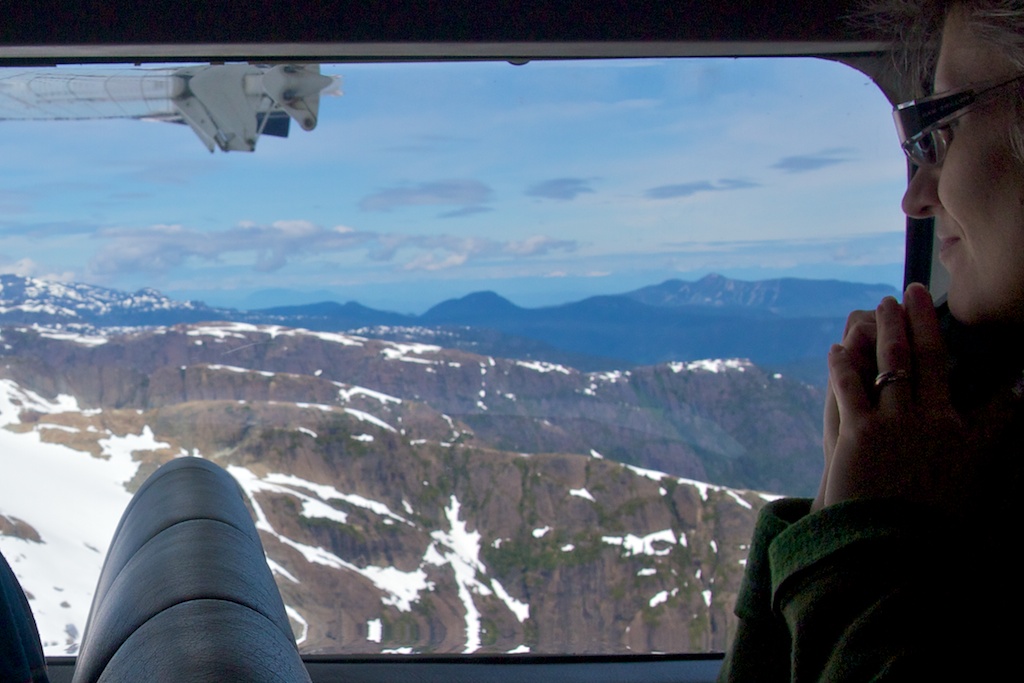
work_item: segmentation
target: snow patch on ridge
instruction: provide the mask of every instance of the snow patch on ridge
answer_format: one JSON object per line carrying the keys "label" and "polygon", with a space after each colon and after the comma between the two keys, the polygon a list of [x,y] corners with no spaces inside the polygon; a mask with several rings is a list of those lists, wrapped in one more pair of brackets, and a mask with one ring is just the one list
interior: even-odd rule
{"label": "snow patch on ridge", "polygon": [[340,387],[339,392],[339,399],[345,402],[349,402],[354,396],[366,396],[376,400],[383,404],[391,403],[402,404],[402,399],[377,391],[359,386],[351,386],[347,388],[339,383],[335,383]]}
{"label": "snow patch on ridge", "polygon": [[579,497],[588,500],[592,502],[596,502],[596,500],[590,492],[585,488],[581,488],[579,489],[570,489],[569,493],[570,496]]}
{"label": "snow patch on ridge", "polygon": [[630,533],[624,536],[602,536],[602,541],[607,544],[619,546],[623,548],[625,556],[629,557],[638,555],[657,556],[666,556],[670,554],[673,548],[678,542],[675,532],[671,529],[653,532],[644,536],[638,536]]}
{"label": "snow patch on ridge", "polygon": [[[290,475],[270,475],[263,479],[244,467],[231,465],[226,469],[237,480],[250,501],[257,519],[256,524],[257,529],[269,534],[284,544],[298,551],[308,562],[353,572],[364,577],[385,594],[382,602],[394,606],[401,611],[410,611],[413,602],[417,601],[422,590],[433,590],[434,584],[427,580],[426,572],[421,568],[411,572],[404,572],[392,567],[381,567],[373,566],[359,567],[322,548],[297,542],[274,530],[255,494],[270,492],[295,496],[308,501],[312,498],[272,480],[287,481],[315,491],[335,491],[343,498],[360,498],[368,503],[376,503],[360,497],[342,494],[332,487],[306,482]],[[383,504],[375,504],[385,508]]]}
{"label": "snow patch on ridge", "polygon": [[434,543],[428,548],[426,560],[436,565],[447,564],[453,569],[458,590],[458,596],[465,609],[465,623],[466,643],[464,652],[468,654],[477,651],[481,645],[481,615],[473,600],[472,593],[489,595],[492,591],[477,579],[477,572],[484,573],[484,567],[479,558],[481,534],[468,531],[466,521],[459,519],[460,504],[457,498],[452,494],[449,507],[444,510],[450,526],[450,531],[446,532],[438,530],[431,533],[431,537],[439,544],[446,548],[449,552],[442,553],[436,549]]}
{"label": "snow patch on ridge", "polygon": [[[133,450],[167,445],[156,443],[148,429],[141,434],[103,439],[105,457],[98,457],[57,444],[42,442],[39,432],[16,433],[0,428],[0,514],[26,521],[38,532],[41,543],[10,536],[0,536],[0,548],[24,589],[34,597],[30,600],[46,655],[76,654],[109,541],[131,496],[124,485],[135,476],[139,465],[130,457]],[[77,401],[67,395],[48,400],[7,380],[0,380],[0,425],[15,423],[23,408],[50,414],[78,411]]]}
{"label": "snow patch on ridge", "polygon": [[220,371],[225,371],[244,374],[256,374],[261,376],[270,378],[275,376],[275,373],[267,371],[260,371],[242,367],[218,364],[209,364],[204,366],[211,370]]}
{"label": "snow patch on ridge", "polygon": [[43,397],[35,392],[23,388],[11,379],[0,380],[0,426],[4,426],[19,422],[20,415],[23,410],[30,410],[45,414],[55,414],[69,412],[81,412],[76,399],[69,395],[61,394],[51,400]]}
{"label": "snow patch on ridge", "polygon": [[126,455],[129,459],[136,451],[152,451],[170,448],[170,443],[157,442],[150,426],[145,425],[141,434],[137,435],[129,434],[122,436],[113,435],[106,439],[102,439],[97,442],[102,448],[103,456],[109,458]]}
{"label": "snow patch on ridge", "polygon": [[220,322],[216,323],[203,323],[192,326],[186,331],[186,335],[195,337],[202,336],[212,337],[217,339],[236,338],[247,338],[252,334],[262,334],[267,335],[272,339],[279,337],[310,337],[346,346],[363,346],[366,340],[360,337],[334,333],[312,331],[300,328],[293,328],[276,325],[260,325],[238,322]]}
{"label": "snow patch on ridge", "polygon": [[298,579],[271,558],[267,557],[267,562],[269,567],[273,573],[282,576],[293,583],[298,584],[300,583]]}
{"label": "snow patch on ridge", "polygon": [[438,362],[437,361],[419,357],[425,354],[436,354],[443,350],[439,346],[417,343],[406,343],[384,342],[384,346],[380,349],[380,354],[388,360],[396,360],[398,361],[432,365]]}
{"label": "snow patch on ridge", "polygon": [[379,418],[363,411],[350,408],[344,408],[345,412],[353,416],[362,421],[369,422],[390,432],[397,433],[397,430],[393,427]]}
{"label": "snow patch on ridge", "polygon": [[717,374],[732,371],[744,372],[749,368],[755,367],[748,359],[704,359],[685,362],[673,362],[668,364],[669,369],[676,374],[683,372],[708,372]]}
{"label": "snow patch on ridge", "polygon": [[733,498],[738,504],[747,509],[753,510],[753,506],[749,502],[745,500],[737,494],[734,490],[728,489],[724,489],[726,494]]}
{"label": "snow patch on ridge", "polygon": [[515,365],[542,373],[556,372],[568,375],[572,374],[572,370],[562,365],[543,361],[529,361],[515,360]]}
{"label": "snow patch on ridge", "polygon": [[474,594],[484,596],[496,595],[517,618],[521,623],[529,617],[529,605],[510,596],[497,580],[493,579],[486,582],[482,577],[487,571],[480,558],[481,536],[477,531],[470,532],[467,528],[467,521],[459,519],[460,504],[456,496],[452,495],[445,514],[450,526],[449,532],[437,530],[430,533],[435,542],[430,544],[423,561],[439,566],[446,564],[452,568],[458,589],[458,596],[465,609],[466,638],[465,653],[476,652],[481,646],[481,615],[473,598]]}
{"label": "snow patch on ridge", "polygon": [[300,625],[301,629],[300,633],[295,635],[296,641],[296,645],[300,645],[307,640],[308,636],[309,627],[308,623],[295,608],[286,605],[285,608],[288,617],[296,622]]}
{"label": "snow patch on ridge", "polygon": [[303,488],[312,492],[322,501],[339,500],[354,506],[363,508],[377,515],[410,525],[413,525],[407,519],[395,513],[385,504],[364,497],[357,494],[342,493],[332,486],[307,481],[293,475],[278,473],[270,473],[264,477],[262,481],[275,486],[276,492],[290,494],[307,501],[311,499],[295,489]]}
{"label": "snow patch on ridge", "polygon": [[85,346],[98,346],[106,344],[109,340],[106,336],[79,334],[36,325],[31,326],[41,337],[61,341],[68,341]]}
{"label": "snow patch on ridge", "polygon": [[383,634],[383,627],[382,622],[379,618],[370,620],[367,623],[367,640],[378,644],[382,642]]}
{"label": "snow patch on ridge", "polygon": [[670,475],[663,472],[639,467],[631,465],[623,465],[628,469],[639,475],[650,479],[654,481],[659,482]]}

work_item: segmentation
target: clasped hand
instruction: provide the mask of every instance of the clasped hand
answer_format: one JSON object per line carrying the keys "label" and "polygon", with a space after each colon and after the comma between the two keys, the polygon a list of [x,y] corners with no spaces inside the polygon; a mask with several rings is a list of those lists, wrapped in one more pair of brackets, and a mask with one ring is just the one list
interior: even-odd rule
{"label": "clasped hand", "polygon": [[[905,293],[903,306],[889,296],[873,311],[856,311],[850,315],[842,342],[831,347],[828,357],[829,376],[824,419],[824,474],[812,511],[843,501],[862,498],[892,498],[941,506],[955,512],[973,492],[980,454],[987,430],[969,422],[954,409],[950,401],[946,350],[930,294],[922,285],[911,285]],[[880,373],[894,373],[895,380],[875,385]]]}

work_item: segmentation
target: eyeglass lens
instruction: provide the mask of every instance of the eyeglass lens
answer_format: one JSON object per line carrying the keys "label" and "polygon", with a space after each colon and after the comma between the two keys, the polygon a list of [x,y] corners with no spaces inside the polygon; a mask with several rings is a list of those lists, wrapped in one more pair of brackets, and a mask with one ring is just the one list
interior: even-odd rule
{"label": "eyeglass lens", "polygon": [[919,165],[931,166],[939,164],[943,158],[946,144],[942,129],[929,132],[904,148],[911,161]]}

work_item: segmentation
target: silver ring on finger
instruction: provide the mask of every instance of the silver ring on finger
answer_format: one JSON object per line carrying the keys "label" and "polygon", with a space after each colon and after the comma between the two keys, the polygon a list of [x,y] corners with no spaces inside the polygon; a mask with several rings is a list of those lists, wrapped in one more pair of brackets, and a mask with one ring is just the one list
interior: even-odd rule
{"label": "silver ring on finger", "polygon": [[878,374],[873,382],[876,389],[880,389],[890,384],[901,381],[909,381],[911,378],[911,373],[907,370],[893,370],[884,372]]}

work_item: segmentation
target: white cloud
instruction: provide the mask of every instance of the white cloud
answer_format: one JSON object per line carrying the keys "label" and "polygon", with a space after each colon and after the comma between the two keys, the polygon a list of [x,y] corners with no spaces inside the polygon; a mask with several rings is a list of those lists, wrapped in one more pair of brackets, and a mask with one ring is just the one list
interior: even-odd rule
{"label": "white cloud", "polygon": [[96,236],[104,242],[89,264],[90,275],[107,278],[127,273],[163,274],[185,265],[190,261],[220,262],[231,256],[249,258],[253,270],[263,273],[278,271],[290,262],[327,254],[365,250],[371,261],[392,262],[402,271],[434,271],[455,268],[474,260],[516,259],[538,257],[557,251],[565,253],[575,251],[578,243],[571,240],[558,240],[538,234],[521,240],[501,240],[440,234],[407,235],[356,230],[346,226],[323,228],[308,220],[290,219],[276,221],[265,225],[247,221],[223,231],[203,231],[176,224],[157,224],[142,228],[114,228],[99,231]]}
{"label": "white cloud", "polygon": [[75,275],[73,271],[56,272],[50,272],[42,267],[30,258],[22,258],[12,262],[0,262],[0,274],[6,274],[15,275],[23,277],[36,277],[49,280],[68,282],[75,280]]}

